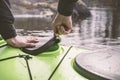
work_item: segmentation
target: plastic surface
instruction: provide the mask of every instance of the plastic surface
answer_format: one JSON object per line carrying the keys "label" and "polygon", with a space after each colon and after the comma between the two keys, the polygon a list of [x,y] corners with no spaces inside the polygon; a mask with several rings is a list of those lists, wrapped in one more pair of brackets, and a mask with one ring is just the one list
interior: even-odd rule
{"label": "plastic surface", "polygon": [[84,76],[91,80],[120,80],[120,59],[119,61],[120,57],[120,49],[118,49],[114,47],[115,48],[105,49],[101,51],[97,51],[90,53],[80,54],[75,58],[75,62],[74,67],[76,70],[77,71]]}
{"label": "plastic surface", "polygon": [[[43,52],[43,53],[36,56],[34,56],[27,54],[23,52],[18,48],[14,48],[6,45],[0,48],[0,60],[3,60],[1,61],[0,62],[0,80],[71,80],[69,79],[76,80],[87,80],[87,79],[80,75],[73,69],[72,65],[70,65],[72,60],[80,51],[85,51],[81,49],[80,50],[76,49],[72,49],[72,48],[69,50],[70,47],[67,47],[58,45],[59,47],[53,51],[53,49],[49,52]],[[67,60],[69,57],[66,57],[68,56],[64,54],[70,54],[69,56],[71,55],[71,59]],[[32,58],[27,59],[26,57],[26,55],[30,57]],[[30,71],[28,70],[27,61],[28,63],[30,70]],[[3,45],[4,41],[2,42],[1,42],[0,46]],[[56,47],[54,46],[50,47],[52,48]],[[30,72],[31,74],[32,77],[30,77]],[[69,69],[67,68],[65,67],[69,67]],[[72,55],[71,54],[74,54],[74,56]],[[20,57],[15,57],[18,56]],[[70,74],[65,74],[68,73]],[[74,53],[75,51],[75,55]],[[68,66],[67,64],[68,62]],[[72,71],[70,72],[68,71]],[[5,59],[6,58],[8,59]],[[74,76],[71,76],[72,75]]]}

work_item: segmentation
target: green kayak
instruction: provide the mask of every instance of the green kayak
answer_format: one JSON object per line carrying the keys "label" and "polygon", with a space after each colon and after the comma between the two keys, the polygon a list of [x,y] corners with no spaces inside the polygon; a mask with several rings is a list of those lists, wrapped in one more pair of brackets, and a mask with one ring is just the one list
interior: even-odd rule
{"label": "green kayak", "polygon": [[88,79],[82,76],[78,73],[77,73],[73,67],[73,64],[75,56],[82,52],[88,52],[88,50],[75,48],[70,46],[65,46],[57,45],[51,46],[51,49],[53,49],[53,51],[49,50],[40,54],[34,56],[32,55],[27,54],[22,51],[18,48],[14,48],[5,44],[7,43],[4,40],[0,39],[0,80],[88,80]]}
{"label": "green kayak", "polygon": [[[120,53],[119,55],[120,49],[115,48],[105,49],[104,49],[101,51],[92,51],[84,49],[77,48],[70,46],[63,46],[58,44],[54,44],[54,38],[53,38],[46,43],[46,45],[39,47],[35,49],[21,49],[12,47],[6,44],[6,43],[1,37],[0,39],[0,80],[120,80],[120,74],[118,70],[120,70],[120,60],[119,62]],[[39,53],[39,50],[43,50],[41,51]],[[56,42],[59,42],[59,40],[57,39],[58,41]],[[44,50],[41,49],[43,48]]]}

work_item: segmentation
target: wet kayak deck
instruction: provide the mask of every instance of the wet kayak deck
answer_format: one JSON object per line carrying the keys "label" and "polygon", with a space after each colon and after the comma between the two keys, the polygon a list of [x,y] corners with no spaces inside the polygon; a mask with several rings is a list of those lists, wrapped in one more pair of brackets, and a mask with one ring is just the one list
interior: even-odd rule
{"label": "wet kayak deck", "polygon": [[74,60],[74,59],[77,55],[81,53],[88,52],[88,50],[82,49],[80,49],[72,47],[70,51],[69,50],[69,54],[67,54],[63,61],[56,71],[52,78],[50,79],[53,80],[88,80],[88,79],[82,76],[74,70],[73,66]]}
{"label": "wet kayak deck", "polygon": [[[60,46],[59,50],[58,50],[51,52],[47,52],[40,54],[36,56],[29,55],[29,56],[33,58],[29,59],[28,60],[28,61],[30,69],[31,77],[30,76],[29,72],[28,67],[24,58],[19,58],[19,57],[11,59],[10,59],[3,61],[0,62],[0,80],[79,80],[87,80],[87,79],[83,77],[74,70],[73,65],[73,58],[81,52],[83,52],[87,50],[79,49],[78,49],[71,47]],[[13,48],[9,46],[5,46],[0,48],[0,59],[4,59],[5,58],[20,55],[26,55],[28,54],[23,53],[20,49],[16,48]]]}

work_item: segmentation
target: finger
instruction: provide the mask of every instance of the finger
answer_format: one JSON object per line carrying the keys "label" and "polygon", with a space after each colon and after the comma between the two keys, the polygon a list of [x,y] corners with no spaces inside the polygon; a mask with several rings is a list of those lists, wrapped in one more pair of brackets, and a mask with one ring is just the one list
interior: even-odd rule
{"label": "finger", "polygon": [[62,28],[61,30],[61,26],[58,26],[57,29],[58,30],[57,33],[58,35],[62,35],[63,33]]}
{"label": "finger", "polygon": [[28,43],[35,43],[39,42],[39,39],[31,36],[27,36],[29,37],[26,37]]}
{"label": "finger", "polygon": [[57,25],[53,27],[54,32],[54,36],[59,36],[59,26]]}
{"label": "finger", "polygon": [[25,47],[28,48],[32,48],[36,46],[34,43],[26,43]]}
{"label": "finger", "polygon": [[67,27],[61,26],[61,30],[63,34],[67,34],[71,32],[71,31],[72,30]]}

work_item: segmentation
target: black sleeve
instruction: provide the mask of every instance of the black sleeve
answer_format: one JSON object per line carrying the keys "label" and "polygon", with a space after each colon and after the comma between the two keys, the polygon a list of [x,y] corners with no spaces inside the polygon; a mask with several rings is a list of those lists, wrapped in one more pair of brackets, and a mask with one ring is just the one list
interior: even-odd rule
{"label": "black sleeve", "polygon": [[0,33],[3,38],[6,39],[12,38],[16,36],[17,35],[13,25],[14,21],[14,18],[10,10],[10,5],[8,0],[0,0]]}
{"label": "black sleeve", "polygon": [[58,12],[63,15],[66,16],[70,16],[72,14],[74,6],[75,6],[75,3],[79,0],[59,0],[58,7]]}

